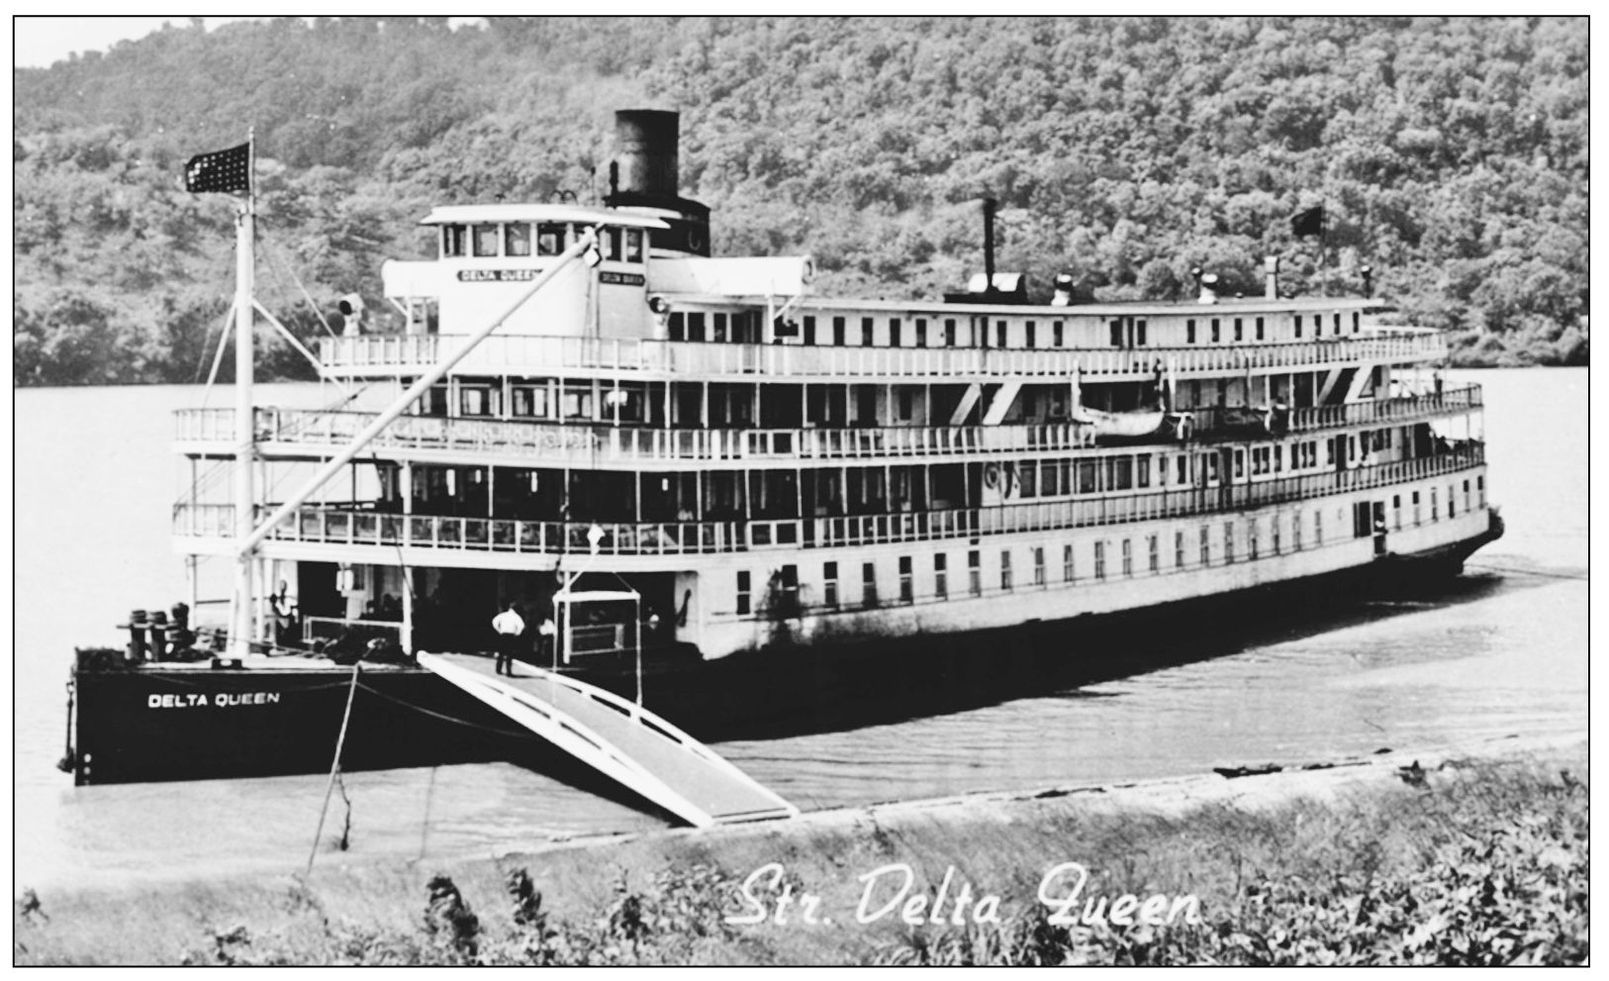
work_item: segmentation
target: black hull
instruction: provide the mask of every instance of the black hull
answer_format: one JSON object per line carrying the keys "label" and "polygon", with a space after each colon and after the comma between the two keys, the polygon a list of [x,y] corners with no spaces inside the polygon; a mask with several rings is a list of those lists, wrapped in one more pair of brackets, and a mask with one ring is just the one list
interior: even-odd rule
{"label": "black hull", "polygon": [[[1413,556],[1385,555],[1367,566],[1140,610],[944,635],[892,636],[827,647],[771,648],[709,662],[686,656],[653,658],[646,667],[645,704],[703,741],[770,737],[853,728],[957,711],[1223,655],[1286,635],[1337,626],[1361,597],[1443,589],[1471,553],[1502,533],[1496,520],[1489,533]],[[310,659],[305,670],[198,669],[167,666],[74,670],[77,699],[75,783],[90,784],[245,777],[326,772],[330,766],[351,683],[352,669]],[[343,769],[363,770],[505,760],[519,762],[583,783],[591,782],[548,748],[478,701],[421,668],[365,667],[360,675],[342,757]],[[580,677],[630,697],[636,689],[634,664],[592,663]]]}

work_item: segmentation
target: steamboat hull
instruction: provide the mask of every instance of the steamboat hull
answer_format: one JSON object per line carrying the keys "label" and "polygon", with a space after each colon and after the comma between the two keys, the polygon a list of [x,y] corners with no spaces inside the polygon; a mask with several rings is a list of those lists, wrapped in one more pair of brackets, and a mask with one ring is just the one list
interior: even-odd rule
{"label": "steamboat hull", "polygon": [[[674,654],[648,660],[643,683],[644,704],[703,741],[773,737],[878,724],[972,708],[1225,654],[1332,617],[1361,598],[1443,589],[1471,553],[1503,533],[1496,519],[1488,532],[1414,555],[1384,555],[1368,565],[1152,607],[978,631],[874,638],[811,647],[773,647],[710,661]],[[577,783],[593,783],[539,741],[484,705],[426,670],[403,666],[364,666],[352,691],[352,668],[309,661],[309,667],[263,669],[160,665],[76,669],[75,782],[80,785],[306,774],[329,770],[351,693],[353,699],[340,764],[348,771],[499,761],[516,762]],[[624,660],[593,660],[574,674],[629,698],[636,694],[635,663]],[[1203,634],[1202,623],[1245,625]]]}

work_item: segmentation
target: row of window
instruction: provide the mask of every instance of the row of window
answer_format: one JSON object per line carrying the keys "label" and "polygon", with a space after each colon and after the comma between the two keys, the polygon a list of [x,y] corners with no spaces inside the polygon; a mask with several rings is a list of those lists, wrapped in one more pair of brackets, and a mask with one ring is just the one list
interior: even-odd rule
{"label": "row of window", "polygon": [[[919,347],[978,347],[1052,349],[1067,347],[1066,322],[1058,319],[1045,324],[1032,319],[1021,321],[1020,344],[1012,345],[1012,321],[969,317],[964,325],[955,317],[934,321],[924,317],[884,317],[884,331],[878,331],[878,318],[804,315],[797,324],[778,322],[777,336],[801,336],[803,345]],[[668,325],[670,340],[754,342],[758,341],[705,328],[706,319],[728,316],[711,312],[672,312]],[[1198,331],[1198,319],[1186,319],[1186,344],[1215,343],[1246,340],[1247,318],[1229,318],[1233,336],[1225,337],[1224,318],[1206,320],[1208,332]],[[1112,347],[1129,348],[1149,346],[1150,338],[1147,319],[1124,317],[1108,320],[1109,342]],[[1251,318],[1252,340],[1266,341],[1265,317]],[[1311,327],[1314,338],[1324,336],[1324,314],[1312,314]],[[1303,338],[1306,316],[1293,313],[1294,337]],[[1342,314],[1332,313],[1334,335],[1342,334]],[[1360,313],[1351,313],[1351,331],[1356,334],[1361,328]]]}
{"label": "row of window", "polygon": [[[502,222],[498,223],[448,224],[441,225],[440,252],[442,258],[482,258],[546,256],[558,255],[575,243],[586,226],[568,223],[538,222]],[[599,250],[604,260],[640,263],[644,261],[645,236],[641,228],[604,227],[599,230]]]}
{"label": "row of window", "polygon": [[[1139,562],[1147,573],[1162,573],[1165,560],[1162,535],[1151,534],[1141,540],[1141,554],[1136,555],[1135,538],[1120,539],[1115,557],[1110,552],[1111,541],[1099,540],[1090,544],[1091,576],[1095,581],[1134,576]],[[1170,562],[1175,570],[1212,565],[1215,559],[1213,552],[1214,525],[1203,524],[1192,541],[1184,530],[1173,532]],[[1237,546],[1243,542],[1247,562],[1261,558],[1262,519],[1246,519],[1243,533],[1237,534],[1236,520],[1221,523],[1221,544],[1215,560],[1225,565],[1237,562]],[[1306,549],[1304,511],[1289,514],[1290,539],[1282,537],[1286,522],[1278,517],[1268,521],[1270,555]],[[773,580],[776,586],[773,602],[784,603],[789,611],[799,611],[798,566],[786,564]],[[846,605],[842,591],[839,561],[823,563],[821,607],[834,610]],[[881,605],[877,564],[869,561],[860,564],[861,608]],[[965,592],[972,597],[984,595],[985,583],[981,548],[967,551]],[[942,601],[952,595],[947,553],[933,554],[931,598]],[[896,603],[913,604],[915,596],[913,558],[899,556]],[[1048,585],[1047,547],[1034,545],[1029,552],[1028,584],[1038,588]],[[750,571],[738,571],[736,577],[738,615],[750,615],[757,608]],[[998,576],[1000,592],[1018,588],[1012,549],[999,551]],[[1073,543],[1061,545],[1059,580],[1066,583],[1076,582],[1080,573]],[[1323,509],[1311,511],[1312,548],[1324,546]],[[1447,518],[1456,517],[1455,484],[1447,485]],[[1431,520],[1440,520],[1439,487],[1430,491]],[[1472,507],[1471,481],[1462,483],[1462,505],[1466,512]],[[1476,477],[1479,506],[1485,507],[1484,477]],[[1414,491],[1412,497],[1415,524],[1419,523],[1420,492]],[[1402,526],[1400,496],[1392,498],[1399,530]],[[1360,509],[1372,507],[1366,502],[1359,502]]]}
{"label": "row of window", "polygon": [[[1224,341],[1223,318],[1212,318],[1207,321],[1210,332],[1207,337],[1208,343],[1220,343]],[[1237,342],[1246,340],[1246,318],[1231,318],[1232,335],[1230,339]],[[1186,319],[1186,344],[1200,344],[1197,319]],[[1254,317],[1251,322],[1254,332],[1252,340],[1260,341],[1265,340],[1265,317]],[[1311,314],[1312,336],[1319,338],[1324,336],[1324,320],[1322,314]],[[1304,315],[1292,314],[1294,338],[1302,338],[1304,334]],[[1340,335],[1343,331],[1342,313],[1332,313],[1333,335]],[[1351,333],[1359,333],[1361,329],[1360,312],[1354,311],[1351,315]],[[1112,322],[1112,344],[1116,346],[1120,344],[1117,320]],[[1139,343],[1144,344],[1144,322],[1140,321]]]}

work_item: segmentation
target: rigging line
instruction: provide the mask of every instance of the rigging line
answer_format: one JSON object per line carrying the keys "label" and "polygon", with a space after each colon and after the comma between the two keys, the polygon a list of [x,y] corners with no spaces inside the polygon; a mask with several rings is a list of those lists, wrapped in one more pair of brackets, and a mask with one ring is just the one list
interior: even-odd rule
{"label": "rigging line", "polygon": [[330,777],[308,861],[306,873],[310,875],[312,871],[323,829],[331,796],[340,773],[340,761],[348,728],[351,712],[361,673],[361,664],[354,664],[347,700],[333,758]]}
{"label": "rigging line", "polygon": [[[333,337],[337,336],[329,324],[322,311],[318,306],[288,263],[283,262],[277,255],[277,247],[270,243],[265,242],[269,247],[267,252],[271,267],[278,273],[282,270],[294,283],[318,319],[328,336]],[[276,260],[280,265],[276,267]]]}
{"label": "rigging line", "polygon": [[521,738],[532,738],[532,733],[528,731],[518,731],[489,726],[426,708],[385,693],[369,686],[360,684],[361,689],[370,694],[399,706],[431,717],[467,728],[508,737]]}
{"label": "rigging line", "polygon": [[232,299],[220,332],[218,346],[207,382],[203,392],[201,409],[205,409],[212,388],[216,380],[227,344],[228,332],[228,324],[233,318],[238,306],[236,300]]}
{"label": "rigging line", "polygon": [[[203,342],[198,353],[198,358],[193,377],[193,383],[199,383],[201,379],[201,371],[206,359],[207,336],[204,332]],[[222,338],[227,335],[227,327],[235,308],[235,300],[231,298],[230,304],[220,325],[220,346],[223,342]]]}

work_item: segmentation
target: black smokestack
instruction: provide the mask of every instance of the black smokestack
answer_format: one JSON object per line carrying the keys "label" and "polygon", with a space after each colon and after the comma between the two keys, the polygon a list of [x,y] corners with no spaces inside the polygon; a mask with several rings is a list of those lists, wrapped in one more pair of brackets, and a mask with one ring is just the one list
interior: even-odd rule
{"label": "black smokestack", "polygon": [[619,192],[633,193],[646,198],[661,198],[668,202],[676,201],[679,193],[679,114],[673,111],[655,110],[621,110],[616,113],[616,137],[620,170]]}
{"label": "black smokestack", "polygon": [[994,293],[995,272],[994,237],[994,219],[998,201],[992,198],[985,198],[983,204],[984,221],[985,281],[985,293]]}

